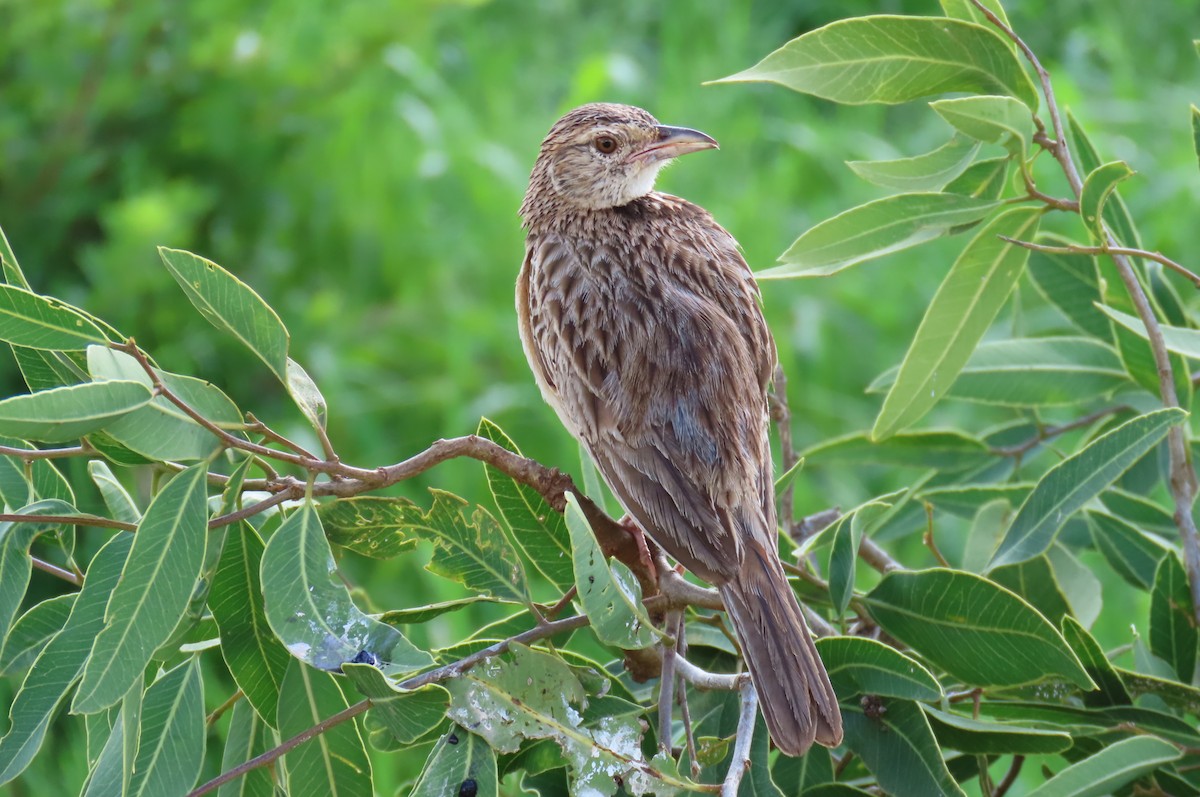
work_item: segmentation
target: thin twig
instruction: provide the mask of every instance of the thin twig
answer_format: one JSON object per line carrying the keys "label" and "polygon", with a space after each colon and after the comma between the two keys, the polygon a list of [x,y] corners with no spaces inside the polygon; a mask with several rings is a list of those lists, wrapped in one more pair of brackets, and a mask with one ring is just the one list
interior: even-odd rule
{"label": "thin twig", "polygon": [[1101,255],[1120,255],[1151,260],[1159,263],[1185,277],[1196,287],[1200,289],[1200,277],[1186,267],[1159,252],[1120,246],[1103,245],[1099,246],[1071,245],[1057,246],[1040,244],[1000,235],[999,238],[1009,243],[1035,251],[1054,254]]}
{"label": "thin twig", "polygon": [[859,551],[860,558],[874,569],[883,574],[904,569],[903,565],[892,557],[872,540],[864,534],[861,539]]}
{"label": "thin twig", "polygon": [[[396,685],[398,689],[413,690],[429,684],[446,680],[460,675],[485,659],[504,653],[514,643],[526,644],[589,625],[587,615],[576,615],[571,617],[538,626],[523,633],[496,643],[458,661],[412,677]],[[187,797],[199,797],[210,792],[256,768],[268,765],[292,749],[338,725],[367,711],[373,705],[371,699],[365,699],[307,729],[276,747],[216,777],[189,793]]]}
{"label": "thin twig", "polygon": [[[1175,507],[1174,518],[1182,539],[1195,617],[1200,622],[1200,535],[1197,531],[1193,510],[1197,489],[1196,475],[1190,463],[1188,444],[1183,427],[1177,423],[1168,429],[1169,485]],[[1173,369],[1160,326],[1144,290],[1127,255],[1113,251],[1122,248],[1111,232],[1104,228],[1104,244],[1146,330],[1158,375],[1162,404],[1168,408],[1180,408],[1175,386]],[[1029,47],[1018,35],[979,0],[970,1],[993,24],[1015,43],[1032,65],[1039,76],[1056,140],[1050,142],[1042,133],[1040,142],[1057,160],[1077,200],[1082,195],[1083,181],[1070,153],[1058,105],[1049,74]]]}
{"label": "thin twig", "polygon": [[304,497],[304,485],[295,482],[290,489],[279,492],[267,498],[248,506],[230,513],[213,518],[208,523],[208,528],[213,529],[233,524],[263,512],[272,507],[290,500],[299,500]]}
{"label": "thin twig", "polygon": [[721,788],[721,797],[737,797],[741,781],[750,766],[750,751],[757,714],[757,696],[753,685],[748,679],[741,688],[741,706],[734,747],[728,771]]}
{"label": "thin twig", "polygon": [[1013,760],[1008,771],[1002,780],[997,786],[992,797],[1003,797],[1016,780],[1021,770],[1025,759],[1025,755],[1014,755]]}
{"label": "thin twig", "polygon": [[372,705],[371,699],[364,699],[325,719],[287,740],[280,745],[256,757],[251,759],[211,780],[189,793],[186,797],[197,797],[210,792],[229,782],[235,780],[248,772],[271,763],[289,751],[342,723],[366,712]]}
{"label": "thin twig", "polygon": [[1089,426],[1099,420],[1109,416],[1129,409],[1128,405],[1113,405],[1095,411],[1072,421],[1057,425],[1042,427],[1033,435],[1021,443],[1005,447],[993,447],[991,451],[994,455],[1006,457],[1019,457],[1041,443],[1065,433]]}
{"label": "thin twig", "polygon": [[749,682],[749,675],[745,673],[738,673],[730,674],[709,672],[693,664],[682,657],[677,657],[676,666],[676,671],[684,680],[702,690],[725,691],[732,691],[740,689],[744,684]]}
{"label": "thin twig", "polygon": [[317,457],[298,443],[278,433],[256,417],[251,413],[246,413],[247,421],[243,428],[248,432],[261,435],[266,439],[283,446],[303,457],[317,461]]}
{"label": "thin twig", "polygon": [[37,557],[31,556],[30,558],[33,567],[70,583],[76,586],[82,586],[83,582],[83,576],[43,560]]}
{"label": "thin twig", "polygon": [[662,665],[659,688],[658,723],[658,742],[660,752],[670,756],[672,748],[672,722],[675,697],[676,665],[678,658],[678,633],[682,627],[683,609],[672,609],[667,615],[665,626],[670,635],[662,641]]}

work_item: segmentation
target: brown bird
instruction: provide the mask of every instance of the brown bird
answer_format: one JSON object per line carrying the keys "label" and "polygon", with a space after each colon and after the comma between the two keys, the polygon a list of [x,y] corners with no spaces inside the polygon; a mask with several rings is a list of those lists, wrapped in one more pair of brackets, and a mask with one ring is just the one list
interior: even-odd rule
{"label": "brown bird", "polygon": [[776,362],[774,345],[760,308],[756,283],[732,236],[699,206],[653,189],[658,171],[676,156],[718,146],[715,140],[695,130],[661,125],[646,110],[618,104],[591,104],[574,109],[554,124],[541,146],[520,211],[526,231],[526,254],[517,285],[517,308],[524,350],[543,395],[565,425],[585,446],[626,512],[665,550],[694,573],[719,588],[743,652],[772,738],[783,752],[800,756],[814,743],[837,746],[844,735],[837,700],[778,556],[772,465],[768,437],[767,390]]}

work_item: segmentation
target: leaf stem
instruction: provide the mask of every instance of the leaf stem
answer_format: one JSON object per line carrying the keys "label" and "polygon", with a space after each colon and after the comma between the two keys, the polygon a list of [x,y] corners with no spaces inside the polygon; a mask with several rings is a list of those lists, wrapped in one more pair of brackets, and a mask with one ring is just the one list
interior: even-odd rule
{"label": "leaf stem", "polygon": [[1181,264],[1160,253],[1141,249],[1110,245],[1092,246],[1076,245],[1054,246],[1019,240],[1005,236],[999,236],[1002,240],[1035,251],[1057,254],[1104,255],[1120,255],[1151,260],[1159,263],[1183,276],[1191,282],[1196,288],[1200,289],[1200,275],[1196,274]]}

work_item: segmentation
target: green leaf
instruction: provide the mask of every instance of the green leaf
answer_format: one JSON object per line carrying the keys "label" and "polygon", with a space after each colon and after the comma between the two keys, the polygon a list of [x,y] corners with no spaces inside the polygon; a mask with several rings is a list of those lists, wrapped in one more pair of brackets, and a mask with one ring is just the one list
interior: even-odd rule
{"label": "green leaf", "polygon": [[1003,94],[1016,97],[1034,110],[1038,104],[1036,89],[1003,39],[988,29],[972,23],[943,18],[881,15],[840,20],[798,37],[747,70],[714,82],[774,82],[795,90],[845,104],[883,103],[894,104],[945,93]]}
{"label": "green leaf", "polygon": [[1100,615],[1103,605],[1103,585],[1090,566],[1084,564],[1076,554],[1074,547],[1068,547],[1060,540],[1053,545],[1046,554],[1052,569],[1052,577],[1066,599],[1072,616],[1076,618],[1085,626],[1090,627]]}
{"label": "green leaf", "polygon": [[461,583],[469,589],[501,599],[523,603],[529,603],[528,584],[523,566],[510,540],[496,520],[480,506],[468,520],[464,510],[467,503],[461,498],[439,490],[430,490],[435,501],[420,525],[412,527],[420,536],[435,543],[434,554],[427,568],[434,573]]}
{"label": "green leaf", "polygon": [[1029,106],[1011,97],[1003,96],[972,96],[931,102],[930,107],[959,132],[980,142],[1002,144],[1014,157],[1023,158],[1029,147],[1034,131],[1033,117]]}
{"label": "green leaf", "polygon": [[495,797],[499,792],[495,752],[483,739],[454,725],[434,746],[417,781],[410,793],[410,797],[444,797],[455,795],[476,795],[480,797]]}
{"label": "green leaf", "polygon": [[300,364],[288,357],[286,361],[286,379],[285,384],[290,395],[297,406],[309,421],[315,429],[325,429],[327,417],[327,402],[315,382]]}
{"label": "green leaf", "polygon": [[[947,393],[947,397],[985,403],[1019,407],[1066,405],[1090,401],[1131,384],[1116,350],[1104,344],[1087,338],[1067,337],[1006,339],[978,345]],[[891,368],[868,386],[868,392],[880,392],[894,384],[898,368]]]}
{"label": "green leaf", "polygon": [[1028,793],[1027,797],[1099,797],[1113,793],[1126,784],[1166,763],[1178,759],[1182,754],[1175,746],[1154,737],[1142,736],[1122,740],[1104,748],[1095,754],[1069,766]]}
{"label": "green leaf", "polygon": [[163,676],[147,689],[142,705],[136,761],[132,769],[132,778],[128,794],[151,797],[159,795],[184,794],[192,788],[201,770],[205,744],[205,716],[199,662],[193,657]]}
{"label": "green leaf", "polygon": [[1145,496],[1131,493],[1113,486],[1099,495],[1100,501],[1106,510],[1134,525],[1144,531],[1168,538],[1174,538],[1179,534],[1172,513]]}
{"label": "green leaf", "polygon": [[837,692],[845,697],[856,693],[914,700],[941,700],[942,689],[935,677],[921,664],[890,646],[868,638],[844,636],[822,637],[816,641],[818,651]]}
{"label": "green leaf", "polygon": [[1121,678],[1097,642],[1082,624],[1072,617],[1068,616],[1063,619],[1062,626],[1063,636],[1082,663],[1089,676],[1098,687],[1097,691],[1087,693],[1083,696],[1085,705],[1092,706],[1131,705],[1132,699]]}
{"label": "green leaf", "polygon": [[[351,721],[338,724],[287,753],[283,760],[291,797],[324,797],[328,795],[372,795],[372,775],[371,764],[356,722]],[[281,738],[290,738],[347,708],[348,704],[334,677],[292,660],[287,671],[279,703],[278,726]]]}
{"label": "green leaf", "polygon": [[419,540],[407,531],[411,526],[421,523],[424,517],[424,510],[404,498],[381,496],[356,496],[319,504],[317,511],[330,543],[375,559],[388,559],[415,548]]}
{"label": "green leaf", "polygon": [[861,703],[842,704],[846,746],[860,756],[884,792],[895,797],[966,797],[950,775],[924,713],[914,701],[887,699],[879,701],[873,716],[867,716]]}
{"label": "green leaf", "polygon": [[642,726],[637,715],[611,715],[600,718],[594,727],[585,727],[578,707],[587,697],[577,675],[560,658],[513,643],[507,655],[495,658],[446,683],[452,697],[448,718],[486,739],[493,749],[501,753],[515,752],[524,740],[551,738],[563,749],[572,770],[575,787],[581,794],[592,788],[597,795],[613,795],[616,790],[615,776],[623,777],[628,792],[641,793],[653,787],[689,788],[690,782],[646,759],[641,749]]}
{"label": "green leaf", "polygon": [[69,351],[81,350],[91,344],[105,345],[109,340],[104,332],[82,312],[54,298],[39,295],[21,287],[0,284],[0,340],[21,347],[40,350]]}
{"label": "green leaf", "polygon": [[909,158],[875,161],[848,161],[847,165],[860,177],[873,184],[899,191],[908,192],[941,191],[948,182],[960,176],[971,163],[979,148],[979,144],[964,137],[956,135],[945,144],[929,153]]}
{"label": "green leaf", "polygon": [[306,503],[288,517],[271,537],[262,556],[260,571],[267,620],[272,630],[294,656],[322,670],[337,671],[344,662],[359,661],[368,654],[389,666],[389,673],[411,672],[434,663],[430,654],[416,648],[399,631],[368,616],[356,607],[345,584],[338,576],[332,553],[313,505]]}
{"label": "green leaf", "polygon": [[[808,795],[814,793],[814,787],[834,781],[834,772],[832,758],[828,750],[816,745],[802,757],[778,756],[772,768],[772,779],[789,795]],[[850,793],[847,797],[862,797]]]}
{"label": "green leaf", "polygon": [[1160,563],[1169,549],[1164,543],[1122,519],[1100,511],[1087,511],[1087,518],[1093,542],[1108,563],[1126,582],[1139,589],[1149,590],[1154,583],[1155,575]]}
{"label": "green leaf", "polygon": [[999,235],[1025,240],[1034,234],[1042,212],[1036,208],[1022,207],[1010,210],[997,217],[975,236],[952,266],[932,300],[901,366],[896,381],[885,400],[872,432],[874,439],[884,439],[919,420],[950,387],[1015,286],[1023,269],[1029,250],[1000,241]]}
{"label": "green leaf", "polygon": [[52,443],[74,440],[108,425],[125,415],[149,403],[152,397],[149,389],[139,383],[130,381],[109,381],[55,388],[30,394],[11,397],[0,401],[0,434],[28,440]]}
{"label": "green leaf", "polygon": [[859,549],[867,525],[879,518],[892,504],[873,501],[861,505],[837,520],[830,532],[833,536],[829,561],[829,577],[830,595],[839,619],[844,615],[853,594],[855,571]]}
{"label": "green leaf", "polygon": [[1073,743],[1071,736],[1064,732],[1006,723],[975,719],[948,711],[943,711],[926,705],[921,707],[930,721],[932,729],[942,747],[967,754],[988,755],[1045,755],[1057,753],[1070,749]]}
{"label": "green leaf", "polygon": [[956,194],[987,200],[995,200],[1000,196],[1006,184],[1011,156],[980,160],[972,164],[958,177],[946,184],[942,191],[947,193]]}
{"label": "green leaf", "polygon": [[[1135,248],[1141,248],[1140,237],[1124,202],[1121,196],[1117,195],[1105,204],[1103,215],[1118,241],[1124,245]],[[1078,160],[1083,173],[1091,173],[1103,164],[1094,146],[1072,113],[1067,112],[1067,130],[1070,140],[1072,153]],[[1117,284],[1117,289],[1124,293],[1123,288]]]}
{"label": "green leaf", "polygon": [[76,594],[69,593],[44,600],[28,609],[13,625],[7,636],[2,642],[0,656],[0,676],[9,677],[17,676],[26,671],[48,643],[64,626],[76,600]]}
{"label": "green leaf", "polygon": [[1004,501],[1010,503],[1019,503],[1024,500],[1033,487],[1031,483],[1010,483],[1006,484],[968,484],[941,486],[923,490],[916,496],[919,500],[928,502],[959,517],[973,519],[983,507],[995,501]]}
{"label": "green leaf", "polygon": [[88,460],[88,472],[93,482],[101,494],[107,508],[113,519],[135,524],[141,521],[141,513],[133,499],[115,476],[106,462],[99,459]]}
{"label": "green leaf", "polygon": [[1181,682],[1188,684],[1192,683],[1196,664],[1198,635],[1193,604],[1187,575],[1177,557],[1173,554],[1164,557],[1158,566],[1151,595],[1149,631],[1149,641],[1152,652],[1172,665]]}
{"label": "green leaf", "polygon": [[[1113,331],[1110,323],[1096,305],[1103,299],[1095,258],[1090,256],[1061,254],[1032,251],[1029,257],[1027,270],[1036,288],[1052,304],[1080,331],[1105,342],[1113,341]],[[1037,242],[1063,246],[1071,242],[1056,236],[1039,236]]]}
{"label": "green leaf", "polygon": [[472,596],[472,597],[386,611],[379,616],[380,621],[393,626],[398,626],[423,623],[445,614],[458,611],[473,605],[479,604],[498,603],[494,599],[482,596]]}
{"label": "green leaf", "polygon": [[1108,240],[1104,229],[1104,208],[1109,196],[1119,183],[1133,176],[1134,172],[1125,162],[1115,161],[1095,168],[1086,177],[1080,198],[1080,214],[1088,228],[1098,242],[1103,243]]}
{"label": "green leaf", "polygon": [[874,441],[862,432],[821,442],[800,454],[813,468],[832,463],[875,464],[893,467],[933,468],[949,472],[961,471],[982,466],[991,461],[992,455],[987,446],[979,440],[957,431],[929,431],[897,434],[881,441]]}
{"label": "green leaf", "polygon": [[567,492],[565,516],[573,547],[572,558],[579,598],[597,636],[603,643],[624,649],[640,649],[655,644],[659,635],[641,605],[641,589],[631,572],[620,562],[610,563],[598,545],[591,528],[574,494]]}
{"label": "green leaf", "polygon": [[207,533],[206,481],[207,463],[197,464],[177,475],[156,495],[141,521],[119,583],[105,611],[105,626],[95,639],[81,683],[72,703],[72,713],[89,714],[115,704],[142,674],[156,649],[168,639],[186,611],[203,564]]}
{"label": "green leaf", "polygon": [[219,629],[221,638],[221,653],[235,681],[261,719],[272,726],[277,715],[279,694],[290,657],[272,633],[264,610],[260,571],[264,545],[257,532],[246,523],[235,525],[226,541],[213,582],[208,604]]}
{"label": "green leaf", "polygon": [[989,574],[989,580],[1013,592],[1034,608],[1053,625],[1058,625],[1064,616],[1070,616],[1070,607],[1060,586],[1056,580],[1048,558],[1043,555],[1021,562],[994,568]]}
{"label": "green leaf", "polygon": [[400,689],[378,669],[368,664],[345,664],[342,669],[361,695],[372,700],[372,706],[369,718],[401,745],[411,744],[437,727],[444,719],[449,702],[449,693],[442,686],[431,684],[414,690]]}
{"label": "green leaf", "polygon": [[[1173,326],[1159,323],[1165,345],[1168,350],[1192,359],[1200,359],[1200,330]],[[1148,334],[1140,318],[1103,305],[1098,305],[1101,311],[1123,327],[1131,331],[1143,339],[1148,339]]]}
{"label": "green leaf", "polygon": [[[8,637],[11,624],[23,600],[31,573],[30,547],[36,537],[55,527],[48,523],[0,521],[0,644]],[[20,509],[15,513],[24,516],[77,514],[75,508],[61,501],[52,499],[35,502]]]}
{"label": "green leaf", "polygon": [[[164,396],[156,396],[149,404],[106,426],[104,431],[118,443],[154,461],[190,461],[209,458],[225,446],[213,433],[199,424]],[[241,411],[219,388],[201,379],[173,374],[156,369],[159,379],[188,405],[214,424],[240,436],[243,421]],[[135,381],[151,390],[153,382],[135,358],[123,352],[99,347],[89,347],[87,351],[88,371],[97,383],[106,384],[108,380]]]}
{"label": "green leaf", "polygon": [[[571,537],[561,513],[554,511],[535,489],[515,480],[491,466],[485,464],[484,468],[496,506],[512,534],[512,538],[530,561],[558,589],[565,591],[574,583],[574,572],[571,560]],[[477,434],[516,454],[521,453],[513,441],[496,424],[485,418],[480,421]]]}
{"label": "green leaf", "polygon": [[1176,407],[1140,415],[1094,440],[1081,450],[1056,465],[1044,474],[1020,509],[991,563],[991,567],[1018,562],[1034,557],[1048,549],[1066,520],[1115,480],[1163,438],[1171,426],[1182,421],[1187,415]]}
{"label": "green leaf", "polygon": [[196,309],[214,326],[233,335],[266,364],[284,385],[288,384],[287,370],[288,332],[274,310],[248,286],[217,264],[189,252],[161,247],[159,253],[165,265]]}
{"label": "green leaf", "polygon": [[988,502],[979,507],[973,518],[964,546],[960,569],[974,573],[983,573],[1011,520],[1012,506],[1008,498],[1002,497]]}
{"label": "green leaf", "polygon": [[0,741],[0,785],[10,782],[26,768],[40,749],[50,723],[67,692],[82,672],[94,639],[103,627],[105,608],[120,576],[133,540],[133,534],[118,533],[98,552],[87,571],[84,584],[62,629],[43,649],[29,670],[9,709],[9,731]]}
{"label": "green leaf", "polygon": [[757,279],[827,276],[854,265],[936,239],[987,217],[1000,203],[995,201],[942,193],[909,193],[885,197],[845,211],[814,226],[800,236],[779,259],[784,265],[756,272]]}
{"label": "green leaf", "polygon": [[1035,610],[1016,595],[979,576],[960,571],[933,569],[921,571],[889,573],[865,598],[866,605],[883,629],[962,682],[976,686],[1013,686],[1034,683],[1057,674],[1084,689],[1095,688],[1079,662],[1058,632]]}
{"label": "green leaf", "polygon": [[[268,750],[269,727],[246,701],[240,701],[234,705],[221,761],[221,772],[227,772]],[[216,797],[275,797],[271,770],[265,766],[250,770],[235,780],[220,787]],[[273,715],[271,722],[277,721]]]}

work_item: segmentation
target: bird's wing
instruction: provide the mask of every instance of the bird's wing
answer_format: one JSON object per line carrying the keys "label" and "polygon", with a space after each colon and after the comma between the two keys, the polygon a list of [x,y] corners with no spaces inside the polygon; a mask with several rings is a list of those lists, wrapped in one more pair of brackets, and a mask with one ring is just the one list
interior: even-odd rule
{"label": "bird's wing", "polygon": [[770,454],[766,426],[765,384],[774,365],[774,349],[761,314],[752,277],[727,233],[713,225],[729,241],[704,239],[692,247],[687,236],[670,241],[656,240],[654,247],[584,246],[550,238],[532,239],[523,280],[527,286],[522,326],[542,390],[570,430],[585,443],[603,476],[627,511],[674,557],[706,580],[720,584],[736,574],[742,558],[742,537],[753,534],[773,546],[774,519]]}

